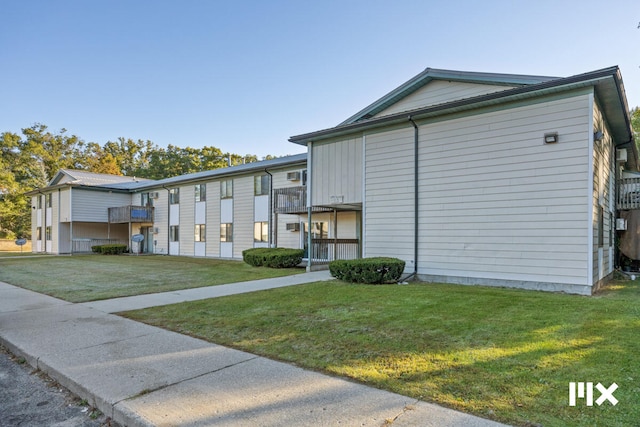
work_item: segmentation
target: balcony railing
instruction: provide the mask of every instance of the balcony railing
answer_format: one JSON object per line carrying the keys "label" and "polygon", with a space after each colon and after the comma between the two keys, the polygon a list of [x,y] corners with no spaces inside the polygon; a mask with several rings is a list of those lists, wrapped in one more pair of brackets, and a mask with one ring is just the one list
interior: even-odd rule
{"label": "balcony railing", "polygon": [[[316,264],[325,264],[338,259],[356,259],[360,257],[359,243],[359,239],[312,239],[312,251],[311,249],[312,262]],[[309,255],[306,253],[305,257]]]}
{"label": "balcony railing", "polygon": [[154,208],[149,206],[123,206],[121,207],[113,207],[108,209],[108,217],[110,223],[152,223],[154,220]]}
{"label": "balcony railing", "polygon": [[107,239],[85,238],[74,238],[72,241],[72,253],[92,253],[92,246],[102,245],[109,244],[123,244],[127,245],[129,244],[125,241],[117,239]]}
{"label": "balcony railing", "polygon": [[640,178],[623,178],[619,180],[617,202],[617,210],[625,210],[640,209]]}
{"label": "balcony railing", "polygon": [[[307,186],[297,186],[295,187],[291,187],[274,189],[273,194],[274,211],[277,213],[288,214],[300,214],[307,213]],[[331,208],[319,207],[312,207],[313,212],[331,211]]]}

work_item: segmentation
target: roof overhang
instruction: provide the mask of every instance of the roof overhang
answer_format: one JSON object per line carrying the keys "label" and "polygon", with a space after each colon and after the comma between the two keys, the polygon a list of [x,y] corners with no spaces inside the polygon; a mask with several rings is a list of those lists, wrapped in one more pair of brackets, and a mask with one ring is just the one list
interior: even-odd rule
{"label": "roof overhang", "polygon": [[601,106],[610,125],[615,140],[620,144],[632,141],[633,137],[629,112],[621,76],[617,66],[565,78],[550,80],[544,82],[474,97],[389,115],[336,126],[336,127],[291,137],[288,141],[305,146],[310,142],[348,135],[353,133],[406,123],[408,124],[408,117],[418,120],[467,111],[546,96],[583,88],[592,87],[601,102]]}

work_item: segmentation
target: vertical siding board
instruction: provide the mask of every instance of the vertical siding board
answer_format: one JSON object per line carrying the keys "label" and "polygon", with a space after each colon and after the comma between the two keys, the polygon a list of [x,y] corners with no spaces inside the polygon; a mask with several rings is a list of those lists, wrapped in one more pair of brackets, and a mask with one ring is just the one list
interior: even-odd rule
{"label": "vertical siding board", "polygon": [[313,144],[312,149],[314,153],[312,157],[313,169],[322,171],[321,179],[312,179],[314,205],[326,205],[335,204],[335,200],[332,200],[332,196],[343,196],[343,203],[362,203],[362,137],[352,137],[348,138]]}

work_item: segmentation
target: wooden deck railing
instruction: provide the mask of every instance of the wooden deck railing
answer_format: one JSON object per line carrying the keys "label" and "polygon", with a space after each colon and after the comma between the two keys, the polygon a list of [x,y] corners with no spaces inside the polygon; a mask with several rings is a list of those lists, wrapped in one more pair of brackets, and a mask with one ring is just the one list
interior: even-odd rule
{"label": "wooden deck railing", "polygon": [[154,208],[149,206],[130,206],[114,207],[108,209],[108,218],[110,223],[127,223],[131,222],[138,223],[148,223],[154,221]]}
{"label": "wooden deck railing", "polygon": [[640,178],[621,178],[618,183],[617,209],[622,210],[640,209]]}

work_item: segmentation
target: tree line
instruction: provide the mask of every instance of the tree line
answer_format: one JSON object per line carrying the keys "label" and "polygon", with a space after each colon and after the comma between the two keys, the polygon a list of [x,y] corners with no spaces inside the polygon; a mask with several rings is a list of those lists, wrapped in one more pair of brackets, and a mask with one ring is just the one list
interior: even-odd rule
{"label": "tree line", "polygon": [[[37,123],[30,127],[22,129],[21,134],[5,132],[0,135],[0,238],[30,237],[30,199],[23,194],[33,189],[46,186],[60,169],[77,169],[91,172],[159,179],[246,163],[259,161],[257,156],[222,152],[218,147],[206,146],[201,148],[181,147],[169,145],[165,148],[158,146],[150,141],[119,138],[115,141],[109,141],[102,145],[95,142],[86,142],[75,135],[68,135],[66,128],[56,132],[51,132],[46,125]],[[263,160],[274,158],[274,156],[266,156]]]}

